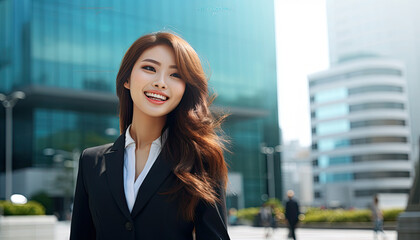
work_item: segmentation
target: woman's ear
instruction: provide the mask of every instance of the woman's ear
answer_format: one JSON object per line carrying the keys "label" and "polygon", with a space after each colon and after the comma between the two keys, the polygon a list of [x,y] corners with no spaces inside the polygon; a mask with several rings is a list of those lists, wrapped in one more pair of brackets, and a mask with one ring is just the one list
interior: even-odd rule
{"label": "woman's ear", "polygon": [[124,86],[126,89],[130,89],[130,86],[129,81],[128,79],[125,83],[124,81]]}

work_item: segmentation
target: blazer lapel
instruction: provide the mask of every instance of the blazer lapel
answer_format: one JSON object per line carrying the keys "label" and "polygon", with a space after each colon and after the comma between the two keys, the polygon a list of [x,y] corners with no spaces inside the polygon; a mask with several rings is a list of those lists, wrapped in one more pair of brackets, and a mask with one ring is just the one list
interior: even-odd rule
{"label": "blazer lapel", "polygon": [[132,219],[143,209],[146,204],[150,199],[157,191],[166,178],[170,174],[172,170],[172,166],[168,159],[164,153],[164,148],[158,157],[141,185],[137,195],[136,200],[131,213]]}
{"label": "blazer lapel", "polygon": [[125,196],[123,178],[124,154],[125,138],[125,134],[122,134],[116,141],[109,152],[104,155],[106,163],[106,172],[109,186],[112,194],[118,206],[122,212],[127,218],[131,218]]}

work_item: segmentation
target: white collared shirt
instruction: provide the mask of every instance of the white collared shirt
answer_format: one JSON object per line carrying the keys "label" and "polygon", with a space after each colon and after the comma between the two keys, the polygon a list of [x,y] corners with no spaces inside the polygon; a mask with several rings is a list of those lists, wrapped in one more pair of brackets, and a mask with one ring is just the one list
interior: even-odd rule
{"label": "white collared shirt", "polygon": [[[131,125],[127,128],[125,135],[125,141],[124,164],[123,174],[124,178],[124,187],[125,195],[128,207],[131,213],[140,187],[151,168],[159,155],[161,151],[161,148],[166,138],[167,131],[166,130],[163,137],[162,136],[153,141],[150,150],[148,158],[143,170],[135,180],[136,162],[135,154],[136,144],[129,132]],[[160,141],[162,137],[163,142]]]}

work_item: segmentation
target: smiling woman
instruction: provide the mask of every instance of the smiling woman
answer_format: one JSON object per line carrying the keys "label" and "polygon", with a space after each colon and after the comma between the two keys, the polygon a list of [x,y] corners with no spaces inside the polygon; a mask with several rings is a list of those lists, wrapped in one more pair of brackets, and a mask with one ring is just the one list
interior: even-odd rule
{"label": "smiling woman", "polygon": [[193,234],[198,239],[229,239],[226,227],[225,191],[227,179],[227,168],[223,155],[223,140],[216,132],[220,127],[220,120],[215,119],[209,111],[207,81],[198,56],[192,47],[180,37],[170,33],[160,32],[146,35],[135,41],[123,58],[116,82],[120,106],[120,127],[121,135],[114,143],[86,149],[80,159],[71,228],[71,239],[193,239]]}

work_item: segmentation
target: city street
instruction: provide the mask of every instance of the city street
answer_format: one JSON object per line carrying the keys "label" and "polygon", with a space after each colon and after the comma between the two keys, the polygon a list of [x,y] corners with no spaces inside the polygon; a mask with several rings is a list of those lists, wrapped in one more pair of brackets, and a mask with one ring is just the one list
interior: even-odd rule
{"label": "city street", "polygon": [[[353,230],[331,229],[305,229],[297,229],[296,233],[298,240],[370,240],[374,239],[372,230]],[[232,226],[228,228],[232,240],[264,240],[264,229],[246,226]],[[56,240],[69,240],[69,230],[70,222],[58,222],[56,230]],[[274,240],[286,240],[287,236],[288,230],[284,228],[279,228],[275,230],[274,235],[269,239]],[[396,240],[397,236],[396,231],[386,231],[386,240]]]}

